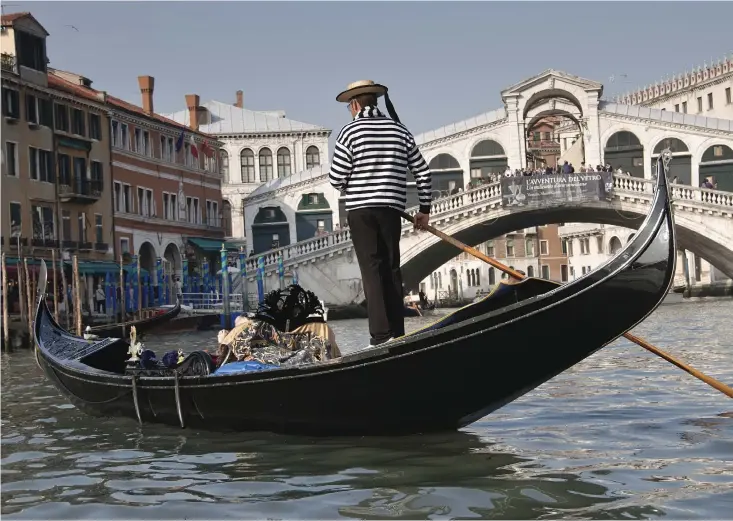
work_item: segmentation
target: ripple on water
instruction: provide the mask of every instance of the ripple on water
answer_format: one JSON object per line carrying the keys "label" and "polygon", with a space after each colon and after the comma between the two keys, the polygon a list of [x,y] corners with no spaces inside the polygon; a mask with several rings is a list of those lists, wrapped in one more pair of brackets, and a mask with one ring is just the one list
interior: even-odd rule
{"label": "ripple on water", "polygon": [[[316,439],[265,434],[215,434],[149,425],[140,428],[128,421],[87,417],[57,394],[25,352],[2,354],[2,515],[9,519],[72,519],[351,518],[355,519],[482,518],[650,518],[703,519],[729,517],[733,496],[733,410],[728,399],[697,380],[625,340],[620,340],[511,404],[458,433],[385,439],[363,438]],[[662,307],[635,332],[719,380],[733,383],[733,301],[715,301]],[[365,320],[332,323],[345,353],[362,343],[367,334]],[[208,346],[215,333],[187,333],[158,339],[162,349],[183,343],[194,348]],[[421,319],[409,319],[408,328],[420,327]]]}

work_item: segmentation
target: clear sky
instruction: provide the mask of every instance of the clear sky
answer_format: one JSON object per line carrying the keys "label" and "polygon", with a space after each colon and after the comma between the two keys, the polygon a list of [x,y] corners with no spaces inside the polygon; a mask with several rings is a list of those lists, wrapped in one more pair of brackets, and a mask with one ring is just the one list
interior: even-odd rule
{"label": "clear sky", "polygon": [[25,2],[11,0],[4,13],[29,10],[49,31],[48,50],[51,66],[80,73],[94,80],[93,86],[140,105],[137,75],[153,75],[156,79],[154,98],[156,112],[170,112],[185,109],[184,94],[195,93],[204,101],[212,99],[234,103],[236,89],[244,90],[245,107],[257,110],[284,109],[289,118],[332,128],[335,135],[349,117],[344,106],[335,102],[335,96],[350,82],[368,78],[386,84],[401,120],[416,134],[501,107],[500,90],[551,67],[604,83],[606,98],[733,53],[733,3],[727,2],[388,2]]}

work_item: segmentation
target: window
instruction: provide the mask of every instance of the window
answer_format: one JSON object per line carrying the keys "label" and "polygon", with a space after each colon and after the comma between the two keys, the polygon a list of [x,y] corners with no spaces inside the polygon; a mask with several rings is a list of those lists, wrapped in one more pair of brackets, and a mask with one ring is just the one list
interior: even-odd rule
{"label": "window", "polygon": [[164,136],[160,136],[160,158],[163,160],[168,160],[167,138]]}
{"label": "window", "polygon": [[551,139],[550,136],[550,132],[543,132],[543,139],[547,141],[549,141]]}
{"label": "window", "polygon": [[568,254],[568,239],[562,239],[561,243],[562,251],[563,254],[566,255]]}
{"label": "window", "polygon": [[193,202],[191,197],[186,197],[186,219],[189,223],[193,222]]}
{"label": "window", "polygon": [[703,109],[703,101],[702,97],[698,97],[697,100],[698,113],[702,113]]}
{"label": "window", "polygon": [[318,220],[317,223],[317,228],[320,230],[325,230],[325,220]]}
{"label": "window", "polygon": [[18,152],[17,143],[8,141],[6,141],[5,152],[6,174],[10,176],[18,177],[19,168],[18,161]]}
{"label": "window", "polygon": [[514,257],[514,240],[512,239],[506,239],[506,256],[509,257]]}
{"label": "window", "polygon": [[10,212],[9,216],[11,225],[11,236],[16,237],[20,235],[22,230],[22,207],[21,203],[15,202],[10,202],[9,207]]}
{"label": "window", "polygon": [[194,220],[193,222],[196,224],[200,224],[201,222],[201,216],[199,204],[199,199],[197,198],[193,198]]}
{"label": "window", "polygon": [[541,139],[541,133],[536,131],[537,132],[533,132],[533,141],[535,142],[539,142]]}
{"label": "window", "polygon": [[219,167],[219,171],[221,175],[228,179],[229,169],[229,156],[226,151],[222,149],[219,153],[220,157]]}
{"label": "window", "polygon": [[111,134],[110,138],[113,146],[118,147],[120,146],[120,140],[119,131],[120,127],[118,122],[112,119],[111,124]]}
{"label": "window", "polygon": [[35,180],[52,183],[55,182],[53,167],[53,160],[51,152],[32,147],[29,147],[29,164],[30,178]]}
{"label": "window", "polygon": [[53,104],[52,100],[48,99],[41,98],[37,98],[37,105],[39,117],[39,124],[51,128],[53,127]]}
{"label": "window", "polygon": [[86,136],[85,122],[85,118],[84,113],[81,109],[71,108],[72,118],[72,133],[76,135],[82,136]]}
{"label": "window", "polygon": [[74,177],[74,181],[77,187],[81,187],[83,183],[86,184],[87,175],[86,168],[86,158],[82,157],[73,157]]}
{"label": "window", "polygon": [[81,212],[78,215],[78,234],[77,236],[79,243],[87,243],[86,222],[86,217],[85,213]]}
{"label": "window", "polygon": [[713,151],[714,158],[715,157],[722,157],[723,155],[723,147],[721,146],[714,146]]}
{"label": "window", "polygon": [[541,240],[540,243],[540,254],[543,255],[547,255],[549,254],[548,241],[546,240]]}
{"label": "window", "polygon": [[55,238],[54,229],[54,222],[53,209],[51,206],[39,205],[34,205],[32,207],[33,239],[52,240]]}
{"label": "window", "polygon": [[587,267],[583,266],[582,265],[581,270],[582,275],[585,275],[586,273],[586,268]]}
{"label": "window", "polygon": [[486,254],[490,257],[494,257],[495,255],[495,251],[494,242],[495,241],[491,240],[485,243],[486,250]]}
{"label": "window", "polygon": [[491,266],[488,270],[489,278],[489,285],[494,285],[496,281],[495,279],[496,279],[495,269],[492,267]]}
{"label": "window", "polygon": [[163,192],[163,199],[164,213],[163,217],[167,220],[170,219],[170,213],[171,215],[170,206],[170,202],[169,193],[165,192]]}
{"label": "window", "polygon": [[532,265],[528,265],[530,266],[527,266],[527,276],[530,277],[534,277],[534,268]]}
{"label": "window", "polygon": [[320,158],[319,149],[315,146],[309,146],[306,151],[306,168],[309,169],[314,167],[320,165]]}
{"label": "window", "polygon": [[241,183],[252,183],[256,182],[255,175],[255,159],[253,151],[247,148],[242,150],[240,154],[241,166]]}
{"label": "window", "polygon": [[151,152],[150,135],[148,131],[143,131],[143,151],[144,155],[150,157],[152,156]]}
{"label": "window", "polygon": [[19,92],[16,90],[2,87],[2,112],[4,116],[19,119],[20,117],[20,107]]}
{"label": "window", "polygon": [[142,130],[139,128],[135,128],[134,133],[135,151],[139,154],[143,154],[144,146],[142,136]]}
{"label": "window", "polygon": [[101,119],[101,115],[89,113],[89,138],[100,141],[102,140]]}
{"label": "window", "polygon": [[713,110],[714,106],[713,105],[713,94],[712,92],[707,94],[708,108],[708,110]]}
{"label": "window", "polygon": [[68,132],[69,128],[69,121],[68,106],[56,103],[55,105],[55,129],[65,132]]}
{"label": "window", "polygon": [[679,104],[675,104],[674,108],[675,112],[679,112],[680,106]]}
{"label": "window", "polygon": [[45,42],[43,38],[21,31],[17,31],[17,39],[19,50],[19,65],[26,67],[42,72],[46,72],[46,63]]}
{"label": "window", "polygon": [[535,255],[534,248],[534,241],[531,239],[526,239],[525,251],[525,255],[528,257],[532,257]]}
{"label": "window", "polygon": [[561,265],[561,282],[566,282],[569,280],[568,275],[568,266],[566,265]]}
{"label": "window", "polygon": [[27,93],[25,96],[26,106],[26,120],[30,123],[39,123],[38,105],[38,101],[36,97]]}
{"label": "window", "polygon": [[177,198],[177,194],[170,194],[170,219],[173,220],[178,220],[179,218],[178,206]]}
{"label": "window", "polygon": [[266,182],[273,179],[273,162],[272,153],[269,148],[262,148],[259,153],[259,158],[260,182]]}
{"label": "window", "polygon": [[550,269],[549,265],[542,265],[541,268],[541,277],[546,280],[550,280]]}
{"label": "window", "polygon": [[130,146],[129,132],[128,125],[123,123],[124,124],[120,124],[120,137],[119,141],[118,146],[126,150],[130,150]]}
{"label": "window", "polygon": [[103,224],[103,216],[100,214],[95,214],[95,232],[96,230],[95,238],[97,244],[104,243]]}
{"label": "window", "polygon": [[219,226],[218,207],[218,202],[216,201],[206,200],[206,219],[207,225],[212,226]]}
{"label": "window", "polygon": [[589,239],[587,238],[582,238],[581,240],[580,238],[581,255],[586,255],[590,253],[589,243]]}
{"label": "window", "polygon": [[168,157],[169,161],[175,163],[176,159],[174,146],[174,142],[173,138],[168,137]]}
{"label": "window", "polygon": [[137,207],[139,215],[143,216],[148,217],[154,216],[155,212],[155,206],[153,196],[153,190],[141,187],[137,187],[137,199],[138,203]]}
{"label": "window", "polygon": [[685,101],[686,102],[682,102],[682,109],[683,113],[687,114],[687,102]]}
{"label": "window", "polygon": [[128,184],[124,184],[122,187],[123,199],[122,204],[123,202],[122,211],[126,213],[133,213],[132,187]]}
{"label": "window", "polygon": [[130,253],[130,240],[127,238],[121,238],[120,241],[120,250],[123,254],[127,254]]}
{"label": "window", "polygon": [[102,192],[104,187],[103,178],[103,164],[98,161],[91,161],[91,170],[92,190]]}
{"label": "window", "polygon": [[121,183],[116,181],[114,183],[114,212],[121,212],[123,207],[122,196],[123,198]]}
{"label": "window", "polygon": [[278,177],[283,177],[291,175],[291,157],[290,152],[287,148],[283,147],[278,150],[277,155],[277,159]]}
{"label": "window", "polygon": [[602,236],[598,236],[596,237],[597,241],[597,252],[600,253],[604,253],[604,249],[603,238]]}
{"label": "window", "polygon": [[731,99],[731,87],[729,87],[725,89],[725,92],[726,104],[731,104],[732,100]]}
{"label": "window", "polygon": [[62,210],[62,241],[71,241],[71,225],[70,221],[71,217],[71,212],[68,210]]}

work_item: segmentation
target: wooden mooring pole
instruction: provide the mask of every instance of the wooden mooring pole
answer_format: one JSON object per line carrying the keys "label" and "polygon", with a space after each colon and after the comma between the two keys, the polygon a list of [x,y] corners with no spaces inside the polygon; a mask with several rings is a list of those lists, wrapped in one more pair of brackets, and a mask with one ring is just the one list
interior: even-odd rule
{"label": "wooden mooring pole", "polygon": [[9,346],[9,335],[8,312],[7,290],[8,284],[5,253],[2,253],[2,306],[3,328],[3,335],[5,346]]}
{"label": "wooden mooring pole", "polygon": [[25,286],[27,307],[27,314],[28,332],[31,336],[33,334],[32,329],[33,319],[32,302],[32,298],[30,290],[30,279],[28,269],[27,257],[23,259],[24,269]]}
{"label": "wooden mooring pole", "polygon": [[76,331],[77,336],[82,336],[82,315],[80,293],[80,286],[78,270],[78,258],[75,254],[73,257],[73,284],[74,312]]}
{"label": "wooden mooring pole", "polygon": [[54,317],[57,323],[59,322],[58,299],[57,275],[56,271],[58,267],[56,260],[56,253],[55,248],[52,252],[53,279],[53,289],[54,311]]}

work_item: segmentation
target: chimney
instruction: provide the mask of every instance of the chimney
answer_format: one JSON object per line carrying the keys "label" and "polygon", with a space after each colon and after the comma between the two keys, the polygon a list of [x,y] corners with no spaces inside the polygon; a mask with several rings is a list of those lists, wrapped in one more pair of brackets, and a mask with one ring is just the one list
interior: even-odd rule
{"label": "chimney", "polygon": [[235,106],[239,108],[243,108],[243,91],[239,89],[236,93],[236,100]]}
{"label": "chimney", "polygon": [[200,97],[195,94],[185,94],[186,103],[189,113],[189,126],[192,130],[197,131],[199,126],[198,113],[198,109],[200,101]]}
{"label": "chimney", "polygon": [[153,101],[154,83],[154,78],[151,76],[138,76],[138,81],[142,96],[142,100],[143,110],[148,114],[152,114],[154,111]]}

